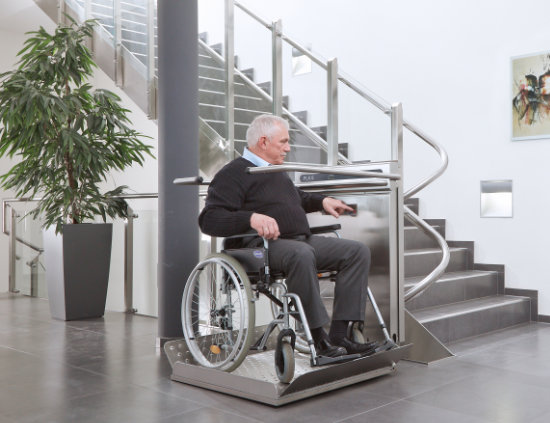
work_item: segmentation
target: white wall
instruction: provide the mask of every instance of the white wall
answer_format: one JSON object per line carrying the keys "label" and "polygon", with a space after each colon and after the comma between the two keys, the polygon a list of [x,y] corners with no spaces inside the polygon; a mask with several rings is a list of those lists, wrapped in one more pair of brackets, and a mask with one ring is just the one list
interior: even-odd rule
{"label": "white wall", "polygon": [[[41,24],[48,30],[55,28],[54,24],[32,0],[19,0],[15,2],[8,0],[0,0],[0,73],[12,69],[17,60],[16,55],[21,48],[26,37],[24,33],[28,31],[37,30]],[[140,311],[153,314],[156,312],[156,297],[151,302],[151,295],[156,295],[156,221],[151,221],[149,212],[143,212],[136,222],[136,237],[144,236],[143,232],[153,231],[141,244],[144,248],[135,250],[137,267],[140,271],[134,276],[137,278],[136,285],[148,283],[150,289],[140,297],[142,291],[139,285],[135,287],[135,300],[147,303],[149,309]],[[138,193],[156,193],[158,189],[157,159],[148,158],[143,167],[137,166],[127,169],[124,173],[116,172],[104,186],[110,188],[120,185],[129,185],[129,192]],[[157,155],[156,149],[158,132],[157,125],[146,116],[114,83],[103,71],[97,69],[91,82],[94,86],[111,90],[121,96],[124,107],[130,110],[130,119],[135,129],[150,137],[144,141],[154,147],[153,154]],[[107,301],[107,308],[113,310],[122,310],[124,306],[123,299],[122,225],[119,221],[115,227],[115,237],[113,245],[113,257],[109,290]],[[8,238],[0,234],[0,292],[8,291]],[[145,210],[156,209],[156,201],[141,202],[135,199],[131,205],[137,210]],[[11,166],[11,162],[5,158],[0,158],[0,174],[5,173]],[[13,192],[0,192],[2,198],[13,196]],[[147,214],[147,223],[140,224]],[[139,279],[144,276],[149,277],[147,281]]]}
{"label": "white wall", "polygon": [[[327,0],[295,1],[241,0],[245,5],[269,21],[282,17],[284,31],[327,57],[338,56],[340,68],[390,102],[402,101],[406,119],[416,124],[442,144],[449,154],[450,164],[445,175],[420,194],[422,217],[447,218],[448,240],[475,240],[475,262],[506,264],[506,286],[539,290],[539,314],[550,315],[550,276],[546,268],[550,236],[548,210],[550,205],[548,159],[550,155],[550,140],[511,142],[511,110],[510,57],[550,50],[550,35],[547,18],[550,13],[550,3],[546,0],[527,0],[521,3],[506,1],[395,0],[391,2],[347,0],[336,2]],[[512,179],[514,192],[514,218],[480,219],[479,181],[489,179]],[[418,144],[414,137],[407,137],[405,164],[406,168],[406,186],[412,186],[436,165],[435,154]],[[269,79],[269,44],[255,34],[245,44],[237,34],[236,53],[245,67],[252,66],[258,50],[262,50],[258,81]],[[221,0],[201,0],[201,31],[210,31],[212,42],[224,40],[220,31],[207,28],[216,16],[220,21]],[[353,129],[351,149],[355,159],[371,158],[364,142],[374,136],[368,120]],[[300,110],[317,92],[295,93],[287,90],[290,85],[287,74],[285,93],[291,95],[291,109]],[[314,103],[308,107],[313,110],[314,125],[324,118]],[[249,19],[236,9],[237,24]]]}

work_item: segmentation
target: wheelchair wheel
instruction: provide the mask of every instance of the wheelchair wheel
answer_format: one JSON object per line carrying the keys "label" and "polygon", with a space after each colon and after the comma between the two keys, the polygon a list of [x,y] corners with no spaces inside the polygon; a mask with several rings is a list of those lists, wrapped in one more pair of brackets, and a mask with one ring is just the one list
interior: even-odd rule
{"label": "wheelchair wheel", "polygon": [[295,361],[293,348],[289,342],[284,339],[281,343],[280,359],[275,361],[275,367],[278,379],[283,383],[290,383],[294,377],[295,367]]}
{"label": "wheelchair wheel", "polygon": [[255,308],[249,280],[241,265],[233,258],[224,254],[216,253],[209,256],[194,267],[188,280],[183,293],[181,314],[183,331],[187,345],[194,359],[202,366],[230,372],[237,368],[245,358],[251,345],[255,322]]}

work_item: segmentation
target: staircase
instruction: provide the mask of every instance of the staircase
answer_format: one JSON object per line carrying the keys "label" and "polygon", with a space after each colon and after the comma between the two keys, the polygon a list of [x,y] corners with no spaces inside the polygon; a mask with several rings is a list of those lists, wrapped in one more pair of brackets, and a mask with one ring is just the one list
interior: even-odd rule
{"label": "staircase", "polygon": [[[529,297],[505,295],[503,272],[495,270],[480,270],[488,266],[476,265],[473,261],[473,242],[448,242],[451,252],[451,258],[445,273],[430,287],[422,294],[406,303],[407,310],[445,345],[458,340],[536,320],[536,313]],[[441,254],[434,241],[414,226],[405,225],[405,290],[415,285],[439,263]],[[427,220],[442,236],[445,236],[445,219],[432,220]],[[411,199],[408,206],[418,214],[419,199]]]}

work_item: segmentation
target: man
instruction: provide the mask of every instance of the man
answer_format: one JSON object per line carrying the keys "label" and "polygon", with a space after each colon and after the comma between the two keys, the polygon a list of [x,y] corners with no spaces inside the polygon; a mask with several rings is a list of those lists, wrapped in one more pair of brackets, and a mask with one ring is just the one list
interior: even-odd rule
{"label": "man", "polygon": [[[334,357],[354,353],[370,354],[375,351],[373,345],[355,343],[346,336],[348,325],[353,322],[364,320],[367,291],[367,277],[370,264],[370,250],[363,244],[355,241],[312,235],[305,213],[323,210],[336,217],[352,209],[340,200],[318,194],[307,193],[297,188],[286,173],[248,174],[246,168],[256,166],[281,165],[290,150],[288,124],[284,119],[270,115],[261,115],[254,119],[247,131],[247,144],[243,156],[232,161],[219,171],[210,184],[205,206],[199,218],[199,224],[203,233],[221,237],[254,232],[270,241],[269,250],[270,268],[285,272],[288,290],[301,298],[318,354]],[[330,320],[321,298],[316,269],[337,270],[334,305],[331,326],[328,335],[323,328]],[[248,244],[258,246],[253,242]]]}

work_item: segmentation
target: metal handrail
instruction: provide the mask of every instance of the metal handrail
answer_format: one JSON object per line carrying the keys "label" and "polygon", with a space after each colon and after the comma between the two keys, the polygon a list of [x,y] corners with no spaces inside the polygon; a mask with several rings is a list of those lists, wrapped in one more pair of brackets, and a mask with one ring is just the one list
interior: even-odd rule
{"label": "metal handrail", "polygon": [[[448,246],[443,238],[417,215],[405,205],[404,210],[404,214],[406,218],[419,228],[423,230],[430,236],[436,240],[442,251],[442,259],[436,268],[413,288],[405,293],[405,301],[410,300],[426,290],[429,286],[433,284],[437,279],[445,270],[448,264],[450,258],[450,254]],[[448,165],[448,156],[444,149],[430,137],[412,124],[404,120],[403,126],[424,141],[438,153],[440,157],[440,166],[434,173],[423,180],[404,193],[403,198],[407,199],[420,191],[440,176],[446,169]],[[380,110],[387,115],[391,115],[392,111],[390,103],[380,98],[373,93],[361,88],[351,80],[338,73],[337,79]],[[318,57],[306,48],[282,33],[281,38],[308,57],[319,66],[328,71],[329,68],[328,63]],[[235,5],[261,24],[271,30],[273,26],[236,1],[235,1]],[[301,125],[307,126],[300,121]]]}
{"label": "metal handrail", "polygon": [[351,170],[339,169],[333,166],[321,166],[315,165],[316,166],[286,164],[280,164],[282,165],[273,166],[251,167],[247,168],[247,172],[251,174],[260,173],[267,173],[290,172],[294,171],[299,172],[305,172],[329,174],[336,174],[345,176],[366,177],[396,180],[402,179],[400,174],[376,172],[369,171]]}

